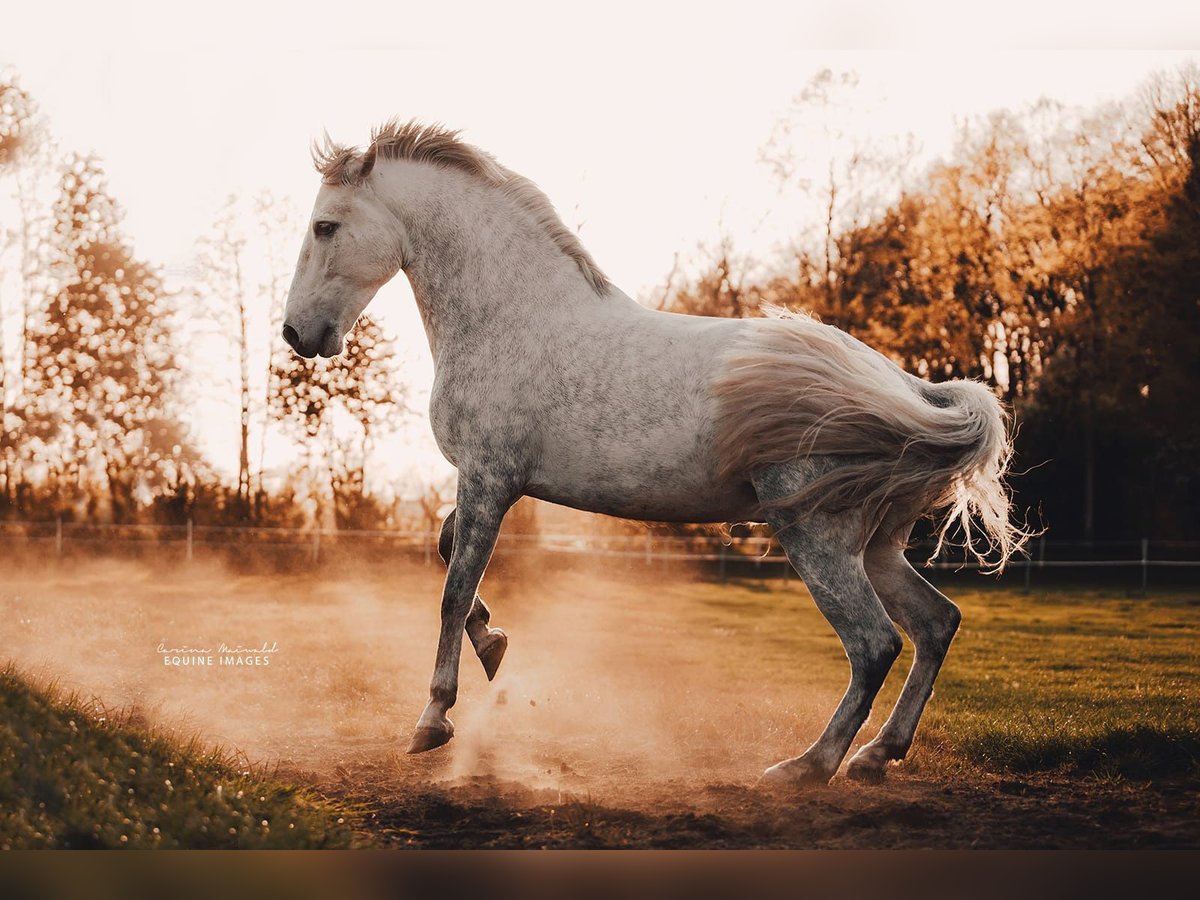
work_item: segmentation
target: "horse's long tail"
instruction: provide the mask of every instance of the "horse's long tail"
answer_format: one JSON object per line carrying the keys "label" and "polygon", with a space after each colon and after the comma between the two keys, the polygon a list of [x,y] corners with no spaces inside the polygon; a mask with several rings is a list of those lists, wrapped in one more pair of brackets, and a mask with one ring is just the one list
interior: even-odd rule
{"label": "horse's long tail", "polygon": [[[927,514],[941,513],[938,550],[955,521],[962,527],[966,545],[982,563],[990,560],[999,571],[1029,536],[1011,521],[1009,494],[1004,482],[1012,451],[1006,416],[999,400],[983,385],[969,380],[931,384],[908,374],[879,353],[842,332],[805,316],[776,313],[773,318],[756,321],[727,357],[712,386],[718,403],[716,449],[723,478],[745,478],[757,467],[807,456],[839,457],[843,462],[791,495],[772,500],[770,506],[819,510],[864,509],[867,515],[864,541],[891,510],[910,521]],[[981,525],[985,547],[978,549],[972,522]]]}

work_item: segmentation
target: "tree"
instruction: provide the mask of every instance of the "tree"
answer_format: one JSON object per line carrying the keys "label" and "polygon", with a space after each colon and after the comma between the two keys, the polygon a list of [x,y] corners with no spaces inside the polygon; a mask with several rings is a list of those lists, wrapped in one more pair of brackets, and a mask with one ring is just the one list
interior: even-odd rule
{"label": "tree", "polygon": [[855,134],[852,120],[859,83],[857,73],[820,70],[793,99],[786,113],[776,122],[759,156],[776,178],[781,194],[797,188],[817,217],[811,228],[797,236],[794,251],[796,269],[793,278],[775,284],[777,301],[786,306],[798,305],[820,315],[824,321],[854,331],[845,290],[846,269],[858,249],[852,240],[887,204],[896,185],[900,184],[916,150],[911,134],[892,141],[868,141]]}
{"label": "tree", "polygon": [[263,246],[262,258],[265,264],[265,276],[259,286],[259,292],[266,300],[268,308],[267,319],[268,348],[262,363],[265,371],[260,406],[262,419],[259,433],[258,464],[259,479],[257,489],[254,494],[254,512],[256,520],[261,519],[263,504],[268,500],[263,478],[271,414],[271,402],[278,388],[277,375],[280,370],[278,354],[287,353],[287,349],[275,337],[281,333],[287,291],[293,268],[286,255],[294,236],[299,230],[296,211],[292,205],[267,191],[262,191],[254,198],[253,207],[255,220]]}
{"label": "tree", "polygon": [[[840,113],[857,84],[852,76],[821,72],[799,95],[762,154],[783,188],[797,188],[809,200],[810,224],[797,238],[795,255],[762,281],[747,276],[757,263],[733,256],[726,240],[700,275],[669,292],[672,308],[712,315],[751,315],[759,300],[807,310],[871,343],[917,374],[935,380],[966,377],[984,380],[1013,407],[1018,423],[1018,467],[1032,470],[1017,483],[1029,506],[1045,504],[1059,535],[1195,534],[1200,526],[1195,459],[1200,453],[1200,428],[1182,412],[1200,404],[1200,314],[1195,290],[1200,278],[1200,71],[1195,65],[1152,79],[1134,103],[1078,111],[1044,100],[1021,112],[1002,111],[965,123],[951,154],[916,178],[903,178],[906,155],[863,152]],[[802,133],[818,149],[805,158],[792,149],[791,134]]]}
{"label": "tree", "polygon": [[209,232],[199,240],[196,266],[199,277],[199,291],[205,302],[197,305],[223,335],[233,334],[236,355],[239,422],[239,451],[236,501],[239,515],[245,518],[250,512],[251,488],[250,449],[251,405],[250,338],[250,308],[243,259],[247,241],[239,226],[240,212],[237,196],[230,195],[220,211]]}
{"label": "tree", "polygon": [[94,156],[72,156],[65,164],[53,209],[59,285],[35,317],[29,341],[33,390],[31,402],[40,412],[42,458],[61,500],[87,501],[90,512],[120,521],[131,518],[139,502],[161,484],[166,461],[184,457],[183,434],[169,407],[176,368],[167,298],[156,271],[136,258],[119,230],[120,210],[107,191],[103,171]]}
{"label": "tree", "polygon": [[[270,400],[273,417],[297,440],[304,443],[310,473],[321,469],[332,505],[329,510],[335,523],[341,525],[362,519],[361,508],[369,503],[366,470],[373,441],[396,426],[401,416],[407,413],[407,386],[397,377],[395,343],[385,335],[370,315],[363,315],[348,337],[343,356],[320,363],[310,363],[283,349],[276,352],[274,380],[277,390]],[[337,431],[346,420],[354,426],[345,430],[356,433],[356,440],[338,440]],[[314,486],[313,495],[319,500],[326,492]],[[324,518],[320,508],[317,516]]]}
{"label": "tree", "polygon": [[[17,504],[21,480],[19,442],[26,385],[27,330],[31,312],[33,271],[42,223],[32,210],[30,182],[34,180],[43,158],[46,130],[33,99],[14,76],[0,78],[0,177],[12,178],[17,216],[16,227],[0,233],[0,255],[13,245],[19,258],[15,267],[20,305],[21,336],[18,344],[17,379],[11,383],[8,377],[8,360],[5,353],[5,306],[0,295],[0,464],[3,468],[3,483],[0,499],[10,508]],[[0,294],[5,286],[0,278]]]}
{"label": "tree", "polygon": [[660,307],[679,313],[738,318],[757,315],[762,298],[750,281],[747,259],[736,253],[731,237],[723,234],[715,248],[703,248],[707,257],[700,272],[693,279],[686,279],[678,286],[672,285],[673,277],[668,280]]}

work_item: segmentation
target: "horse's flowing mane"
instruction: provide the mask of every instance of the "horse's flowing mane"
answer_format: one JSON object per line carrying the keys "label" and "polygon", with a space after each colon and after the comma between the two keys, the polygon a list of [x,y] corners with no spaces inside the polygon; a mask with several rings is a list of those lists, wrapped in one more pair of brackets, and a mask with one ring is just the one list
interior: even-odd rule
{"label": "horse's flowing mane", "polygon": [[372,131],[371,142],[366,151],[335,143],[326,134],[323,143],[313,145],[314,165],[326,183],[354,186],[360,183],[364,160],[377,158],[421,162],[462,171],[500,190],[532,216],[560,250],[577,265],[590,286],[599,294],[606,292],[610,282],[574,233],[561,220],[547,196],[530,180],[504,167],[486,152],[459,139],[459,132],[434,124],[429,125],[414,121],[403,123],[393,119]]}

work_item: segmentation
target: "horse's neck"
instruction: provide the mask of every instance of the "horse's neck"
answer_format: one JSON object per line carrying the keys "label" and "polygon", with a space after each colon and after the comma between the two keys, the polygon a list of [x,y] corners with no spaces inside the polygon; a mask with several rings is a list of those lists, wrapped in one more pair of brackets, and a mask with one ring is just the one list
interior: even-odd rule
{"label": "horse's neck", "polygon": [[495,188],[480,184],[464,173],[410,164],[399,169],[393,178],[395,211],[407,231],[411,257],[405,269],[419,307],[435,359],[454,347],[477,344],[480,328],[494,334],[500,328],[521,328],[545,318],[549,306],[561,312],[573,304],[601,303],[572,260],[565,256],[542,229]]}

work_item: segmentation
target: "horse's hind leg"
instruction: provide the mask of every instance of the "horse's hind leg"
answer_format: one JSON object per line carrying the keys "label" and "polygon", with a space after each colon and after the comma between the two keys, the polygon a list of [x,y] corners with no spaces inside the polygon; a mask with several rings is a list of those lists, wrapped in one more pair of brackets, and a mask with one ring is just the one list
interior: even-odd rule
{"label": "horse's hind leg", "polygon": [[873,537],[866,550],[864,559],[867,573],[889,615],[908,635],[914,646],[914,660],[897,703],[877,736],[857,752],[848,765],[847,775],[852,778],[871,781],[881,779],[888,761],[903,759],[911,745],[919,720],[933,690],[933,685],[961,619],[959,609],[911,567],[901,550],[911,528],[911,524],[891,538],[886,527]]}
{"label": "horse's hind leg", "polygon": [[[506,651],[508,643],[507,635],[502,629],[489,627],[491,615],[489,609],[477,592],[466,620],[465,630],[489,680],[493,680]],[[438,543],[438,552],[444,563],[448,564],[453,550],[455,510],[452,510],[443,522]]]}
{"label": "horse's hind leg", "polygon": [[[781,508],[767,511],[766,516],[794,567],[804,580],[820,611],[837,632],[851,665],[850,684],[822,735],[799,757],[779,763],[764,772],[763,782],[789,785],[810,782],[826,783],[836,772],[853,739],[868,716],[875,697],[902,646],[901,638],[887,615],[866,574],[860,550],[862,518],[857,512],[804,514],[801,510]],[[828,462],[808,460],[766,467],[753,481],[763,504],[794,493],[798,488],[827,469]]]}

